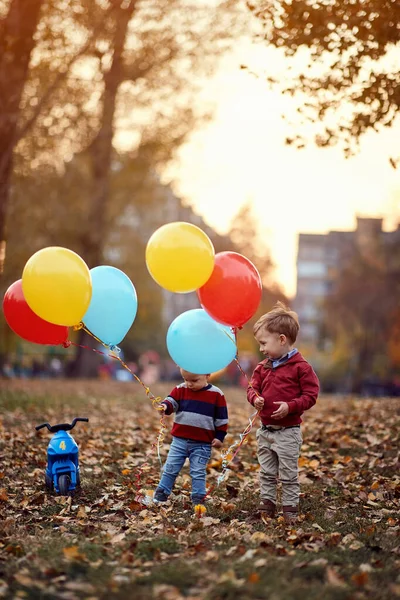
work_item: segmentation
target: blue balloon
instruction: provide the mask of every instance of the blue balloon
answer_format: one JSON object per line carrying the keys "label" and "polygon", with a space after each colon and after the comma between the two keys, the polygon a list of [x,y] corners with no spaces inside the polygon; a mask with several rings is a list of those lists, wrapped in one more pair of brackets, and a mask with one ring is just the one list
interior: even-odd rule
{"label": "blue balloon", "polygon": [[224,368],[234,359],[237,353],[237,349],[235,337],[230,328],[215,321],[202,309],[194,309],[185,312],[178,316],[171,324],[168,330],[166,341],[169,354],[176,364],[183,369],[195,374],[209,374]]}
{"label": "blue balloon", "polygon": [[90,270],[92,281],[92,298],[88,309],[82,320],[87,329],[108,346],[113,346],[121,342],[132,325],[136,317],[138,304],[135,287],[127,275],[117,268],[110,266],[99,266]]}

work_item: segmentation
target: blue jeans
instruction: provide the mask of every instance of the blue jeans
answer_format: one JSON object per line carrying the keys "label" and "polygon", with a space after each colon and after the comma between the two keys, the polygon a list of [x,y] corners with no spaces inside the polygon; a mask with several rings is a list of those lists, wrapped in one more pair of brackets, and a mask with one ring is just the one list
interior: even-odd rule
{"label": "blue jeans", "polygon": [[211,455],[211,444],[177,437],[173,438],[158,488],[162,490],[168,496],[171,494],[175,481],[185,462],[186,458],[189,458],[190,466],[190,474],[192,481],[192,492],[191,497],[193,502],[197,503],[202,501],[206,494],[206,467]]}

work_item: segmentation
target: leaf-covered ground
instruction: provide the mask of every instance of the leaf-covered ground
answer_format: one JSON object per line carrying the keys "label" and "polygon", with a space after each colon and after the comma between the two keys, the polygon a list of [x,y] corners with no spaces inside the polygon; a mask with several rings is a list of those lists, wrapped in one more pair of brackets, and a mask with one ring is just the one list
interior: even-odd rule
{"label": "leaf-covered ground", "polygon": [[[255,429],[240,452],[227,480],[211,493],[206,513],[200,518],[194,514],[189,500],[190,482],[187,466],[177,481],[175,497],[164,507],[145,508],[136,501],[137,489],[154,490],[159,477],[159,465],[156,451],[146,457],[156,438],[159,425],[157,414],[139,383],[26,381],[2,382],[0,394],[0,598],[57,599],[115,599],[208,600],[253,599],[288,600],[333,600],[392,599],[400,596],[400,538],[399,399],[365,399],[325,397],[305,416],[300,474],[302,484],[301,521],[295,529],[284,528],[282,516],[266,524],[257,515],[258,493]],[[82,489],[70,499],[45,493],[44,478],[47,445],[51,435],[46,430],[36,433],[34,426],[46,420],[52,423],[69,421],[75,416],[88,416],[89,424],[78,423],[72,433],[80,448]],[[248,422],[249,410],[242,390],[225,389],[230,409],[230,442],[237,438]],[[208,485],[214,486],[221,468],[219,451],[214,451],[208,474]],[[152,393],[164,396],[172,386],[165,384],[152,387]],[[170,438],[167,434],[161,451],[165,459]]]}

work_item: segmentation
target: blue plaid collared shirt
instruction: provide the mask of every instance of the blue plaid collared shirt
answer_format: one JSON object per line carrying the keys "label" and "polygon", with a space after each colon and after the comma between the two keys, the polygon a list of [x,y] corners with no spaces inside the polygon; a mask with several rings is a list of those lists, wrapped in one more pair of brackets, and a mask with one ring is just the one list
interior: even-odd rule
{"label": "blue plaid collared shirt", "polygon": [[298,352],[297,348],[293,348],[293,349],[283,356],[278,359],[274,360],[271,360],[271,364],[274,369],[282,365],[283,364]]}

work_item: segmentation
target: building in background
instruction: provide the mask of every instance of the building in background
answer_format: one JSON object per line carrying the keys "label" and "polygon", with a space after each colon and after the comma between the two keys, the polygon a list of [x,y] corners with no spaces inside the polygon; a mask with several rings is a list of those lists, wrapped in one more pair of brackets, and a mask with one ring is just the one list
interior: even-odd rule
{"label": "building in background", "polygon": [[301,327],[299,339],[303,344],[315,345],[319,343],[323,304],[326,299],[334,290],[335,282],[340,274],[342,267],[349,261],[356,250],[362,254],[374,253],[375,250],[382,241],[392,241],[396,235],[400,242],[400,226],[394,232],[383,232],[382,227],[382,218],[364,218],[358,217],[356,231],[331,231],[326,234],[299,234],[297,261],[297,288],[293,306],[299,316]]}
{"label": "building in background", "polygon": [[[200,215],[195,212],[191,206],[184,204],[183,200],[176,195],[170,186],[162,183],[157,173],[150,172],[148,188],[153,198],[153,205],[148,209],[146,202],[136,204],[130,203],[118,219],[118,225],[125,227],[140,238],[143,244],[147,243],[153,233],[160,227],[165,224],[179,221],[194,224],[205,232],[213,243],[216,253],[225,250],[235,250],[229,236],[220,235],[208,225]],[[188,310],[200,307],[196,292],[190,293],[175,293],[162,289],[163,300],[162,315],[163,322],[167,326],[180,314]],[[114,263],[118,264],[124,251],[118,230],[107,250],[107,258]],[[125,238],[130,237],[124,233]]]}

